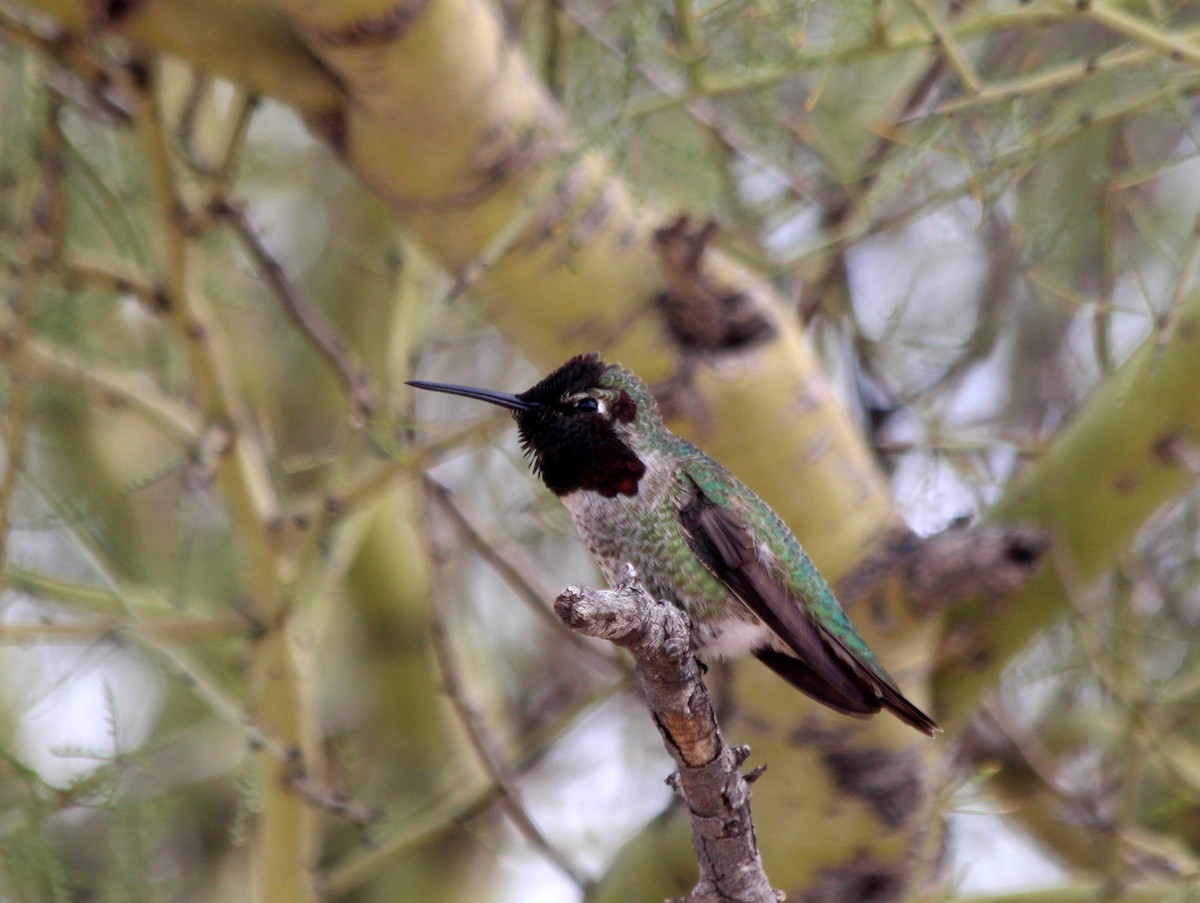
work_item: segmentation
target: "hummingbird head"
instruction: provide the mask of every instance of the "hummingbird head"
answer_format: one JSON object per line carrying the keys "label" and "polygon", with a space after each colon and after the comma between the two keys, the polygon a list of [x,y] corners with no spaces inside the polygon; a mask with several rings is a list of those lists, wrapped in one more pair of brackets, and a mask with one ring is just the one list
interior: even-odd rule
{"label": "hummingbird head", "polygon": [[593,353],[573,357],[527,391],[514,395],[471,387],[419,381],[408,382],[415,387],[475,398],[509,409],[516,421],[522,445],[536,473],[551,491],[560,496],[584,489],[606,496],[635,495],[647,467],[639,453],[647,451],[647,439],[663,425],[655,402],[646,385],[633,374]]}

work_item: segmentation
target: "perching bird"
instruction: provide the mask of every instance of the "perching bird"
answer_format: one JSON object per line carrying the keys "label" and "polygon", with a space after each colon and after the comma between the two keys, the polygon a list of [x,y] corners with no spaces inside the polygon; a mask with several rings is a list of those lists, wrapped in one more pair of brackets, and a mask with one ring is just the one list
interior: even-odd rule
{"label": "perching bird", "polygon": [[864,718],[884,709],[929,736],[939,730],[935,722],[907,700],[848,619],[832,591],[782,520],[751,490],[719,464],[665,427],[649,389],[636,375],[590,354],[574,357],[527,391],[515,395],[459,385],[412,381],[414,387],[474,398],[510,409],[517,423],[521,442],[535,472],[569,509],[581,538],[598,561],[609,583],[617,584],[625,562],[635,565],[649,591],[690,614],[697,655],[724,657],[752,654],[797,688],[838,712]]}

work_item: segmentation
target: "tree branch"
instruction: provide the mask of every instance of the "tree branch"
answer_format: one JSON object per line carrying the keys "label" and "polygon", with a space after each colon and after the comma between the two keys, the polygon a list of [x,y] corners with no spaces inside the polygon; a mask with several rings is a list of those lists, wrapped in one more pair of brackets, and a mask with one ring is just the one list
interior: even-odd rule
{"label": "tree branch", "polygon": [[838,584],[838,594],[844,605],[851,609],[868,599],[877,598],[898,587],[912,610],[920,615],[932,615],[972,597],[1003,598],[1016,593],[1039,571],[1050,541],[1043,531],[1033,526],[989,523],[968,527],[954,526],[930,536],[920,537],[905,526],[884,534],[876,548]]}
{"label": "tree branch", "polygon": [[761,866],[751,815],[749,785],[761,771],[743,777],[739,769],[749,754],[748,746],[728,747],[721,737],[713,707],[691,648],[689,619],[683,612],[650,596],[631,564],[626,566],[623,580],[614,591],[570,586],[557,597],[554,610],[568,627],[582,634],[608,640],[628,650],[636,659],[638,675],[665,746],[679,768],[667,782],[683,798],[690,814],[694,846],[700,869],[700,880],[690,894],[674,903],[776,903],[784,897],[772,889]]}

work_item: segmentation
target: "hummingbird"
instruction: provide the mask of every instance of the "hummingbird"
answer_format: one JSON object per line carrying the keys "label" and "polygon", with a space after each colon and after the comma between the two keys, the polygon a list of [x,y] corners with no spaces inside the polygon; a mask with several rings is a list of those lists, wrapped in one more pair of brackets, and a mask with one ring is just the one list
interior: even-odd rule
{"label": "hummingbird", "polygon": [[931,736],[941,728],[906,698],[851,623],[831,589],[780,517],[739,479],[692,444],[669,431],[646,384],[633,373],[592,353],[573,357],[528,390],[514,394],[467,386],[414,380],[407,383],[416,388],[472,398],[508,409],[516,421],[520,442],[534,472],[568,509],[580,536],[612,586],[618,582],[626,561],[638,570],[647,589],[690,615],[695,652],[701,659],[753,655],[794,687],[837,712],[865,719],[885,708],[905,723]]}

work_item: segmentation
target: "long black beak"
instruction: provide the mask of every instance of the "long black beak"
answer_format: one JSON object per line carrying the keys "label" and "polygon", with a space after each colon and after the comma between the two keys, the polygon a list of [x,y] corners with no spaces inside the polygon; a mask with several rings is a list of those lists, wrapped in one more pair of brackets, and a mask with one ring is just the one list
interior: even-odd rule
{"label": "long black beak", "polygon": [[515,411],[528,411],[540,406],[534,403],[527,402],[515,395],[481,388],[459,385],[414,380],[407,381],[407,385],[422,389],[467,397],[483,401]]}

